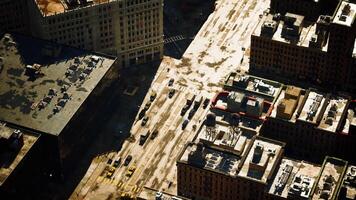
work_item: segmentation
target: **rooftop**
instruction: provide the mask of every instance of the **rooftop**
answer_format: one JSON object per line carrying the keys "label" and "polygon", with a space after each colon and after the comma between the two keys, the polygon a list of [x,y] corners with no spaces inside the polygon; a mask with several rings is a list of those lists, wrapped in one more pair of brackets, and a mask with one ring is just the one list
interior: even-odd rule
{"label": "rooftop", "polygon": [[344,118],[347,111],[347,104],[348,100],[341,97],[331,97],[329,100],[328,104],[325,111],[322,119],[318,127],[318,128],[326,130],[332,132],[336,132],[336,130],[339,130],[342,124]]}
{"label": "rooftop", "polygon": [[228,152],[240,156],[244,155],[252,139],[259,131],[258,131],[262,124],[262,122],[260,121],[244,117],[241,117],[238,124],[234,125],[230,122],[224,121],[221,117],[217,117],[215,126],[208,125],[204,125],[199,131],[195,141],[196,143],[201,142],[208,145],[212,148]]}
{"label": "rooftop", "polygon": [[351,27],[353,24],[355,20],[356,16],[356,4],[347,2],[346,1],[342,1],[335,14],[332,22],[337,24]]}
{"label": "rooftop", "polygon": [[305,95],[307,95],[306,100],[303,106],[299,117],[298,120],[300,120],[311,123],[316,124],[319,118],[319,116],[323,114],[323,106],[324,108],[326,102],[326,98],[324,94],[314,91],[310,90],[308,94]]}
{"label": "rooftop", "polygon": [[346,170],[347,162],[342,160],[336,159],[337,158],[326,157],[323,164],[322,169],[316,185],[312,199],[314,200],[319,199],[334,199],[336,196],[343,177],[344,173]]}
{"label": "rooftop", "polygon": [[201,144],[189,143],[181,156],[180,161],[191,164],[197,167],[221,173],[232,176],[235,176],[237,173],[238,166],[240,162],[240,157],[229,153],[213,149],[208,146]]}
{"label": "rooftop", "polygon": [[[2,185],[11,174],[18,165],[37,141],[39,137],[35,135],[20,131],[23,133],[23,144],[20,149],[15,151],[11,151],[5,150],[4,152],[0,152],[0,186]],[[4,136],[3,135],[3,134],[7,135],[12,134],[16,130],[8,127],[3,124],[0,124],[0,135]]]}
{"label": "rooftop", "polygon": [[347,109],[346,117],[345,122],[345,124],[342,131],[343,134],[348,134],[352,132],[352,131],[356,129],[356,101],[351,101],[348,108]]}
{"label": "rooftop", "polygon": [[96,5],[97,4],[112,2],[114,0],[78,0],[80,1],[74,0],[35,0],[39,8],[43,14],[43,15],[47,16],[52,15],[59,14],[72,9],[79,8]]}
{"label": "rooftop", "polygon": [[65,46],[62,46],[46,41],[13,34],[6,34],[0,41],[0,54],[3,67],[0,71],[0,120],[46,133],[54,135],[59,135],[63,129],[114,63],[114,58],[101,55]]}
{"label": "rooftop", "polygon": [[240,171],[238,175],[244,177],[265,183],[270,179],[276,166],[281,158],[283,152],[284,144],[280,142],[261,137],[257,137],[253,142],[252,146],[245,159]]}
{"label": "rooftop", "polygon": [[274,106],[270,116],[275,118],[277,117],[281,119],[288,120],[295,122],[296,118],[296,114],[297,108],[299,108],[302,104],[302,100],[304,97],[305,91],[300,88],[293,86],[285,86],[280,93],[276,101],[276,106]]}
{"label": "rooftop", "polygon": [[241,91],[245,93],[250,94],[248,93],[255,95],[255,96],[264,98],[271,102],[278,96],[279,92],[282,87],[282,84],[271,80],[264,79],[262,78],[249,75],[243,75],[235,73],[231,73],[228,77],[225,82],[225,87],[230,88],[233,90]]}
{"label": "rooftop", "polygon": [[316,182],[321,167],[316,165],[310,164],[303,161],[299,161],[293,160],[286,158],[282,159],[282,160],[277,173],[268,189],[268,193],[274,195],[282,197],[287,199],[289,197],[296,197],[308,199],[311,195],[311,192],[315,182]]}
{"label": "rooftop", "polygon": [[[267,16],[263,16],[261,23],[255,30],[252,34],[256,36],[261,36],[269,38],[272,40],[304,47],[309,47],[311,41],[315,40],[316,34],[316,28],[317,24],[306,21],[302,18],[303,16],[287,13],[291,17],[296,19],[294,24],[289,27],[286,24],[285,20],[282,19],[282,16],[275,16],[269,13]],[[324,45],[321,46],[321,51],[326,52],[328,47],[327,40]]]}
{"label": "rooftop", "polygon": [[[356,199],[356,166],[349,166],[344,177],[342,185],[346,190],[346,198],[349,199]],[[339,195],[339,197],[343,197],[341,196]]]}

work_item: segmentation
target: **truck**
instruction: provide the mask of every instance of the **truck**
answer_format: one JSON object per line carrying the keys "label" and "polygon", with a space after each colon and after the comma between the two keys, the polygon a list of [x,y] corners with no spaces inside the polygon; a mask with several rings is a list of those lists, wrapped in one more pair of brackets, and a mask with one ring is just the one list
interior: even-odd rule
{"label": "truck", "polygon": [[140,139],[139,144],[140,145],[142,146],[150,135],[150,131],[148,131],[145,133],[140,135]]}
{"label": "truck", "polygon": [[203,96],[199,94],[195,99],[194,104],[194,109],[197,110],[202,102],[203,98]]}

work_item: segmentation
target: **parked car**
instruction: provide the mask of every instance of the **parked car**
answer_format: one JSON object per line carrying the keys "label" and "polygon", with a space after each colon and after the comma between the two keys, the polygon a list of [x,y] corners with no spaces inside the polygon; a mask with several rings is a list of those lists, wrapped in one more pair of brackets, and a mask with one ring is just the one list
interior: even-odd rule
{"label": "parked car", "polygon": [[168,86],[172,86],[174,82],[174,78],[171,78],[168,83]]}
{"label": "parked car", "polygon": [[168,97],[171,98],[172,98],[175,93],[175,88],[174,90],[173,88],[169,90],[169,92]]}
{"label": "parked car", "polygon": [[147,111],[150,107],[151,105],[151,102],[149,101],[145,104],[144,109],[145,110]]}
{"label": "parked car", "polygon": [[192,118],[194,115],[196,111],[194,108],[192,108],[189,113],[188,115],[188,119],[192,119]]}
{"label": "parked car", "polygon": [[141,126],[145,126],[147,123],[149,119],[148,116],[146,116],[142,119]]}
{"label": "parked car", "polygon": [[156,128],[152,133],[150,139],[154,140],[153,139],[158,135],[158,131]]}
{"label": "parked car", "polygon": [[182,124],[182,130],[184,130],[188,124],[189,122],[189,120],[187,119],[185,119]]}
{"label": "parked car", "polygon": [[118,168],[121,162],[121,157],[119,157],[116,161],[115,159],[113,166],[117,168],[117,166]]}
{"label": "parked car", "polygon": [[140,120],[145,116],[146,112],[146,110],[144,109],[142,109],[139,114],[138,119]]}
{"label": "parked car", "polygon": [[204,109],[209,105],[210,101],[210,99],[206,98],[203,103],[203,107]]}
{"label": "parked car", "polygon": [[190,106],[186,104],[182,109],[181,112],[181,116],[183,116],[188,110]]}
{"label": "parked car", "polygon": [[124,166],[128,166],[132,159],[132,156],[130,155],[128,155],[125,160],[124,162]]}

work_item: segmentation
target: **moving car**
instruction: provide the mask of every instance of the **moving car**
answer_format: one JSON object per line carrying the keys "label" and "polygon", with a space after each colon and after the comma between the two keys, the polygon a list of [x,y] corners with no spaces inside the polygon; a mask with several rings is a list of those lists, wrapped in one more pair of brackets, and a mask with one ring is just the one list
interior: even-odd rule
{"label": "moving car", "polygon": [[171,78],[169,81],[168,86],[172,86],[174,82],[174,78]]}
{"label": "moving car", "polygon": [[171,88],[173,89],[170,89],[168,96],[170,98],[172,98],[175,93],[175,89]]}
{"label": "moving car", "polygon": [[128,155],[125,160],[124,162],[124,166],[128,166],[132,159],[132,156],[130,155]]}
{"label": "moving car", "polygon": [[203,103],[203,107],[204,109],[209,105],[210,101],[210,99],[206,98]]}
{"label": "moving car", "polygon": [[116,160],[115,160],[113,165],[115,168],[119,167],[119,166],[121,162],[121,157],[120,157]]}
{"label": "moving car", "polygon": [[187,119],[185,119],[182,124],[182,130],[184,130],[188,124],[189,122],[189,120]]}
{"label": "moving car", "polygon": [[158,135],[158,131],[156,128],[152,133],[150,139],[154,140],[153,139]]}
{"label": "moving car", "polygon": [[181,114],[179,115],[183,116],[188,110],[190,106],[186,104],[183,108],[182,107]]}

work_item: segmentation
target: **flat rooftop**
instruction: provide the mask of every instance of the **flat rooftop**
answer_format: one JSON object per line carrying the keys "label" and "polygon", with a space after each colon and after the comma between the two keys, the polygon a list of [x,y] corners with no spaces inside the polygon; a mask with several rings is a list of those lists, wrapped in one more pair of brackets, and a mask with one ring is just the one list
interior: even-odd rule
{"label": "flat rooftop", "polygon": [[356,4],[347,2],[346,1],[342,1],[335,14],[332,21],[333,23],[350,27],[352,26],[356,18]]}
{"label": "flat rooftop", "polygon": [[317,118],[318,120],[319,115],[323,114],[322,111],[322,109],[324,105],[326,102],[326,98],[324,94],[315,91],[311,91],[306,95],[309,95],[305,98],[307,98],[302,108],[300,115],[298,119],[299,120],[315,124],[317,123]]}
{"label": "flat rooftop", "polygon": [[[261,36],[270,38],[272,40],[289,44],[293,44],[297,46],[308,47],[309,47],[309,43],[315,35],[316,27],[316,23],[309,22],[304,20],[304,22],[301,26],[301,30],[299,36],[299,37],[293,39],[288,39],[282,36],[282,32],[284,24],[284,20],[274,20],[272,14],[268,14],[267,16],[263,16],[260,24],[256,28],[253,33],[253,35],[262,37]],[[262,36],[261,31],[262,27],[265,22],[271,24],[275,24],[276,28],[274,32],[269,36]],[[326,52],[327,50],[328,44],[327,41],[325,45],[321,47],[321,51]]]}
{"label": "flat rooftop", "polygon": [[274,81],[255,76],[238,74],[233,72],[228,77],[225,81],[225,87],[230,87],[239,91],[241,91],[254,94],[258,97],[261,97],[267,99],[267,100],[272,102],[278,95],[283,85],[281,83]]}
{"label": "flat rooftop", "polygon": [[252,146],[245,159],[239,172],[239,176],[251,179],[265,183],[270,179],[277,164],[281,158],[283,152],[284,144],[280,142],[261,137],[257,137],[253,142]]}
{"label": "flat rooftop", "polygon": [[344,98],[340,97],[331,97],[329,100],[328,104],[325,111],[322,119],[318,127],[318,128],[332,132],[335,132],[340,129],[341,125],[344,120],[343,119],[347,111],[347,104],[348,100]]}
{"label": "flat rooftop", "polygon": [[[21,131],[23,134],[23,146],[18,150],[20,151],[12,152],[0,152],[0,186],[5,183],[6,180],[16,168],[18,165],[23,159],[29,151],[34,145],[37,141],[39,137],[40,136],[38,136]],[[11,133],[15,131],[15,129],[10,128],[1,124],[0,125],[0,134],[1,134],[5,133],[7,136],[10,131]]]}
{"label": "flat rooftop", "polygon": [[345,189],[346,187],[346,195],[347,199],[356,199],[356,166],[349,166],[344,177],[342,185]]}
{"label": "flat rooftop", "polygon": [[59,14],[64,12],[70,10],[83,7],[91,6],[104,3],[112,2],[114,0],[85,0],[77,1],[81,3],[75,3],[69,4],[68,2],[72,1],[70,0],[35,0],[39,8],[44,16],[47,16]]}
{"label": "flat rooftop", "polygon": [[213,149],[208,146],[204,145],[203,149],[199,150],[198,145],[194,143],[189,143],[181,156],[180,161],[186,163],[208,170],[220,173],[231,176],[236,176],[238,168],[240,161],[240,157],[237,156],[230,153],[225,152]]}
{"label": "flat rooftop", "polygon": [[345,124],[343,128],[342,133],[347,135],[348,134],[351,132],[351,126],[356,127],[356,102],[351,101],[348,108],[347,109],[346,118],[345,120]]}
{"label": "flat rooftop", "polygon": [[339,188],[342,181],[343,176],[347,166],[347,162],[342,160],[337,159],[335,158],[327,157],[324,161],[320,175],[316,185],[312,199],[314,200],[321,199],[334,199],[336,196]]}
{"label": "flat rooftop", "polygon": [[[212,147],[212,148],[224,151],[226,151],[239,156],[243,156],[245,154],[250,142],[255,135],[257,135],[262,124],[262,122],[260,121],[245,117],[241,117],[240,123],[236,126],[232,126],[229,122],[225,121],[220,117],[217,117],[217,119],[215,127],[211,127],[204,125],[199,131],[195,140],[196,143],[201,142]],[[258,127],[255,126],[258,125]]]}
{"label": "flat rooftop", "polygon": [[59,45],[46,41],[23,36],[6,34],[0,41],[0,54],[3,65],[3,69],[0,72],[0,120],[11,123],[34,130],[54,135],[59,135],[64,128],[81,106],[82,104],[115,62],[115,58],[101,55],[65,46]]}
{"label": "flat rooftop", "polygon": [[317,165],[311,164],[303,161],[299,161],[286,158],[283,158],[279,167],[277,173],[268,189],[269,194],[278,196],[286,199],[290,197],[295,197],[308,199],[311,195],[312,189],[318,177],[321,167]]}

